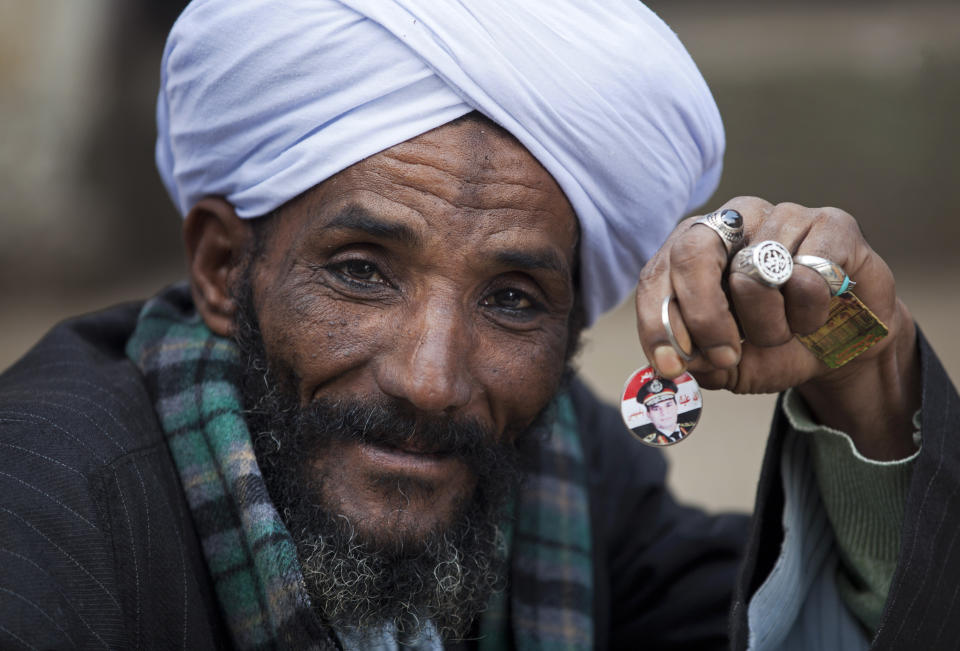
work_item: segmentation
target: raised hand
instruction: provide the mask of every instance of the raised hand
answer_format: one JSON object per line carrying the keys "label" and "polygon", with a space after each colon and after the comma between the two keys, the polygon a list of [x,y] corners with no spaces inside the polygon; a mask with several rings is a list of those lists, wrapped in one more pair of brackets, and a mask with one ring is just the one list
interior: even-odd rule
{"label": "raised hand", "polygon": [[[912,452],[911,418],[920,401],[919,366],[913,319],[896,295],[892,271],[866,242],[853,216],[834,208],[809,208],[789,203],[774,205],[756,197],[737,197],[723,206],[742,215],[746,247],[769,239],[783,245],[791,255],[812,255],[837,263],[856,284],[855,294],[888,328],[890,334],[840,368],[830,368],[794,336],[813,333],[827,321],[832,291],[821,275],[806,265],[795,265],[792,274],[782,287],[771,287],[746,274],[728,270],[728,252],[719,234],[691,219],[683,220],[641,272],[636,297],[639,338],[645,353],[663,376],[670,378],[688,369],[705,388],[723,388],[736,393],[770,393],[796,386],[822,423],[850,433],[862,454],[880,459],[899,458]],[[663,301],[670,294],[669,321],[680,349],[697,353],[685,364],[670,341],[660,315]]]}

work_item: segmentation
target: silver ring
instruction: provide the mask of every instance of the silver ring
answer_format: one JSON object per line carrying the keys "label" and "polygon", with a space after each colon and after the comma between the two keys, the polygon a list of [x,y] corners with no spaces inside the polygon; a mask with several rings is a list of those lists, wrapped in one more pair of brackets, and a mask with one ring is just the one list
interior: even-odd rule
{"label": "silver ring", "polygon": [[849,278],[849,277],[839,265],[827,259],[818,256],[802,254],[794,256],[792,261],[796,264],[802,265],[814,270],[822,277],[829,287],[832,296],[836,296],[845,292],[857,284]]}
{"label": "silver ring", "polygon": [[661,317],[662,323],[667,335],[669,342],[682,360],[686,362],[692,361],[695,357],[696,353],[695,349],[689,353],[683,350],[675,336],[669,318],[669,304],[674,294],[670,293],[663,300],[661,308]]}
{"label": "silver ring", "polygon": [[730,209],[716,211],[695,220],[694,225],[700,224],[712,229],[720,238],[727,252],[728,259],[744,246],[744,229],[743,218],[737,211]]}
{"label": "silver ring", "polygon": [[737,272],[745,274],[764,285],[774,288],[780,287],[788,281],[793,272],[793,261],[790,253],[781,243],[771,240],[767,240],[743,249],[736,254],[731,265],[731,272]]}

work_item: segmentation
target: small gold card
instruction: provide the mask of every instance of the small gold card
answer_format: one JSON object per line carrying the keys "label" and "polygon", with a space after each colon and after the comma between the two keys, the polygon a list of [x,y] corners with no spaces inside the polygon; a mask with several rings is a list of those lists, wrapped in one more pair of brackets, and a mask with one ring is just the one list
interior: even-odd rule
{"label": "small gold card", "polygon": [[803,344],[830,368],[838,368],[844,365],[887,336],[888,329],[879,318],[850,291],[831,298],[829,318],[825,324],[811,335],[797,336]]}

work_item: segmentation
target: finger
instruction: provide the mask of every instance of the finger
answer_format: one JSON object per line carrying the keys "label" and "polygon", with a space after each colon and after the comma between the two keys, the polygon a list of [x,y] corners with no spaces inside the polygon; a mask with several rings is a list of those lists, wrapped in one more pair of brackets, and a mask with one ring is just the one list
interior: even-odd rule
{"label": "finger", "polygon": [[[757,280],[739,272],[732,272],[729,277],[730,289],[736,312],[746,340],[759,347],[768,347],[781,345],[789,341],[793,333],[787,310],[786,296],[777,288],[768,287]],[[754,232],[748,245],[756,245],[763,241],[770,240],[781,243],[791,255],[808,234],[814,221],[810,210],[796,204],[784,203],[772,207]],[[791,308],[791,314],[797,313],[803,321],[803,306],[795,302]],[[797,284],[798,289],[802,287],[802,278]]]}
{"label": "finger", "polygon": [[784,297],[777,288],[768,287],[742,273],[734,272],[729,275],[729,286],[735,309],[746,340],[757,347],[768,347],[781,345],[791,340],[792,334],[786,318]]}
{"label": "finger", "polygon": [[[686,364],[677,353],[668,339],[662,318],[661,309],[663,301],[672,294],[666,255],[658,253],[644,269],[637,287],[636,300],[638,337],[645,355],[661,375],[668,378],[676,377],[686,370]],[[679,345],[686,351],[693,351],[693,346],[689,336],[683,325],[674,300],[669,306],[668,319]]]}
{"label": "finger", "polygon": [[[748,394],[763,393],[782,390],[787,387],[794,386],[819,373],[824,369],[824,364],[809,352],[797,338],[791,338],[788,342],[780,346],[766,347],[758,347],[748,342],[743,343],[743,353],[741,362],[735,368],[696,373],[691,370],[700,386],[705,389],[725,389],[738,394]],[[783,359],[791,359],[790,363],[784,366]]]}
{"label": "finger", "polygon": [[726,368],[737,364],[740,355],[739,338],[737,326],[722,288],[723,275],[727,264],[726,251],[722,245],[717,245],[718,237],[710,228],[695,225],[690,226],[674,244],[670,254],[670,275],[682,321],[682,327],[711,364],[719,368]]}
{"label": "finger", "polygon": [[825,323],[829,315],[831,293],[825,281],[817,272],[810,268],[799,264],[795,264],[793,274],[782,290],[785,304],[786,317],[789,329],[794,333],[804,335],[814,332]]}
{"label": "finger", "polygon": [[[695,220],[689,220],[690,227],[680,235],[671,249],[670,264],[671,280],[683,320],[682,327],[689,332],[694,344],[703,354],[705,358],[690,363],[690,369],[695,372],[708,372],[714,369],[726,369],[734,367],[739,361],[741,355],[739,330],[725,291],[724,273],[729,262],[728,254],[718,234],[708,227],[697,224]],[[755,197],[737,197],[724,204],[719,210],[734,210],[742,216],[746,236],[757,229],[772,208],[770,203]]]}
{"label": "finger", "polygon": [[734,384],[739,371],[737,366],[727,369],[711,369],[698,372],[691,369],[691,373],[699,385],[701,389],[716,390],[725,389]]}
{"label": "finger", "polygon": [[[749,343],[744,343],[744,356],[736,375],[732,375],[725,388],[735,393],[748,394],[783,390],[788,387],[795,386],[821,372],[825,368],[824,364],[807,350],[799,340],[794,337],[782,345],[773,347],[756,347]],[[791,360],[787,365],[783,360]]]}
{"label": "finger", "polygon": [[[810,210],[813,214],[810,227],[802,240],[798,244],[795,255],[812,255],[835,263],[844,269],[848,268],[862,239],[858,226],[851,216],[841,210],[830,208]],[[826,280],[813,268],[798,263],[791,278],[783,289],[786,306],[787,319],[793,332],[800,334],[808,334],[815,331],[825,323],[828,317],[832,292]]]}

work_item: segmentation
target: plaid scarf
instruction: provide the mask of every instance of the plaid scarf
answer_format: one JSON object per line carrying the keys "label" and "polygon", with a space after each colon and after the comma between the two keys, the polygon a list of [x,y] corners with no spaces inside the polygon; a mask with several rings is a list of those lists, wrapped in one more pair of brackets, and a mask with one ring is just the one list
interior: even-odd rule
{"label": "plaid scarf", "polygon": [[[244,415],[239,385],[244,366],[232,341],[211,334],[193,307],[186,287],[173,286],[145,304],[125,352],[142,371],[181,481],[221,608],[237,649],[279,648],[316,649],[333,647],[333,637],[312,610],[297,558],[295,545],[270,499],[256,460]],[[527,465],[527,475],[513,507],[515,515],[505,526],[511,557],[510,585],[506,593],[494,594],[480,621],[480,648],[532,650],[587,649],[593,641],[591,543],[585,469],[571,400],[563,394],[556,401],[556,417],[552,432]]]}

